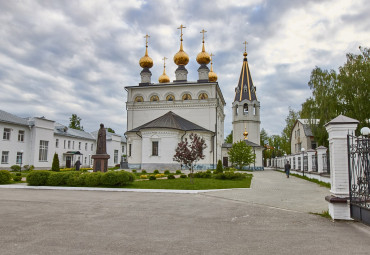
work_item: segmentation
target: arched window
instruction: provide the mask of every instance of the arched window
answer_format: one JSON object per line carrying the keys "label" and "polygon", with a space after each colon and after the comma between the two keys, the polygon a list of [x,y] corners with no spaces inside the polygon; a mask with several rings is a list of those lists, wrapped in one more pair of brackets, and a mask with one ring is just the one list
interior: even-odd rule
{"label": "arched window", "polygon": [[248,104],[244,104],[243,107],[243,112],[245,115],[248,114]]}
{"label": "arched window", "polygon": [[235,115],[238,115],[238,105],[236,105],[235,108]]}
{"label": "arched window", "polygon": [[208,97],[207,93],[201,93],[198,98],[199,100],[203,100],[208,99]]}
{"label": "arched window", "polygon": [[156,95],[152,95],[154,96],[151,96],[150,100],[151,102],[155,101],[159,101],[159,97]]}
{"label": "arched window", "polygon": [[190,94],[185,94],[182,96],[182,100],[191,100],[192,99]]}
{"label": "arched window", "polygon": [[144,101],[142,96],[138,96],[135,98],[135,102],[143,102]]}
{"label": "arched window", "polygon": [[166,97],[166,101],[174,101],[175,99],[174,95],[171,94]]}
{"label": "arched window", "polygon": [[256,115],[256,105],[254,103],[253,108],[253,114]]}

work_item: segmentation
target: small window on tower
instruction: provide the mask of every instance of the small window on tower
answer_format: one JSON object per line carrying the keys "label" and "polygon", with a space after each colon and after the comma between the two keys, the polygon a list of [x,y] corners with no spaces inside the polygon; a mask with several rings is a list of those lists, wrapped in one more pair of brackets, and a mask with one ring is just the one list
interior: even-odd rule
{"label": "small window on tower", "polygon": [[158,101],[159,101],[159,97],[156,95],[152,95],[154,96],[151,96],[150,100],[151,102]]}
{"label": "small window on tower", "polygon": [[248,114],[248,104],[244,104],[243,108],[243,112],[245,115]]}
{"label": "small window on tower", "polygon": [[135,98],[135,102],[143,102],[144,101],[142,96],[138,96]]}
{"label": "small window on tower", "polygon": [[256,105],[254,105],[253,108],[253,114],[256,115]]}

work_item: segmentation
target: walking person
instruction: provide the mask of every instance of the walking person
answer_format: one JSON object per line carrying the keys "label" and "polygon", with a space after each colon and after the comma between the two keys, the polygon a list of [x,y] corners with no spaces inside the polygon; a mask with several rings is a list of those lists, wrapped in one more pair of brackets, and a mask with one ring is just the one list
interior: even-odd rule
{"label": "walking person", "polygon": [[289,161],[287,161],[285,165],[285,172],[288,179],[289,177],[291,166],[289,163]]}
{"label": "walking person", "polygon": [[77,160],[75,163],[75,170],[78,171],[80,170],[81,163],[80,160]]}

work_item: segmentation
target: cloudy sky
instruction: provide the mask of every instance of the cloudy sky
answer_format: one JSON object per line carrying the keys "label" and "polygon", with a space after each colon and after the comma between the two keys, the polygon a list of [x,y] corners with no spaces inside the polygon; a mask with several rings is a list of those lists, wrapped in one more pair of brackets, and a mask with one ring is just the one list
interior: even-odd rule
{"label": "cloudy sky", "polygon": [[123,87],[139,85],[141,69],[137,61],[144,55],[145,47],[144,35],[149,33],[149,54],[154,62],[152,81],[156,82],[161,74],[163,56],[168,56],[167,73],[173,81],[176,67],[172,60],[179,47],[179,24],[185,25],[184,36],[184,49],[190,57],[188,80],[197,80],[197,69],[196,56],[201,49],[201,29],[206,29],[206,50],[214,54],[214,70],[227,103],[226,108],[225,135],[231,131],[231,105],[242,65],[244,47],[243,41],[247,40],[248,59],[253,80],[261,106],[261,126],[270,134],[281,134],[289,106],[297,110],[311,93],[307,85],[312,69],[317,66],[327,69],[336,69],[345,62],[345,53],[359,53],[358,46],[370,47],[370,6],[367,0],[359,1],[337,0],[326,1],[312,0],[281,1],[265,0],[214,0],[210,1],[188,0],[139,1],[131,0],[52,1],[0,0],[0,109],[22,117],[41,116],[68,125],[70,116],[74,113],[82,118],[82,124],[87,131],[97,130],[101,121],[122,135],[126,130],[126,117],[125,104],[127,94]]}

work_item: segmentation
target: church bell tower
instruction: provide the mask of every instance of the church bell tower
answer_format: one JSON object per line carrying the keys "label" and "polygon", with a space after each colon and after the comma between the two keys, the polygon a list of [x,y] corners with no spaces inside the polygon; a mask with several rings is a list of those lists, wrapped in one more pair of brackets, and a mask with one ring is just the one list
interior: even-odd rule
{"label": "church bell tower", "polygon": [[246,47],[247,42],[244,42],[245,48],[243,63],[239,80],[237,87],[235,89],[235,97],[232,105],[233,123],[233,143],[243,140],[247,139],[251,142],[260,145],[260,103],[257,99],[256,92],[256,88],[254,87],[248,64],[247,56]]}

